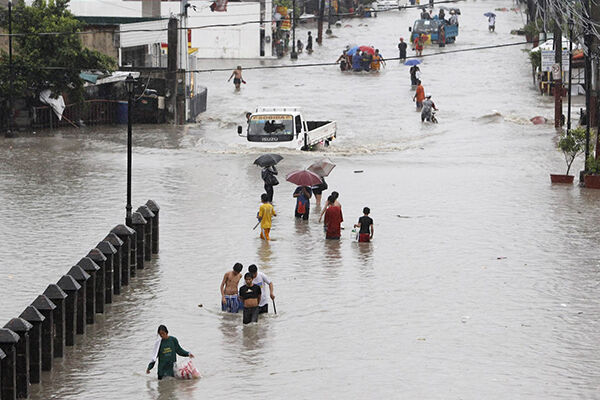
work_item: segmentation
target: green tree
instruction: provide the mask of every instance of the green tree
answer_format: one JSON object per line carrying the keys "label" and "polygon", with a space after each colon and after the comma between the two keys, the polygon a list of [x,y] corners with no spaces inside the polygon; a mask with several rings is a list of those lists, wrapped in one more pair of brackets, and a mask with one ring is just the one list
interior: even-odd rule
{"label": "green tree", "polygon": [[[83,82],[79,75],[81,71],[88,70],[100,71],[107,74],[116,68],[116,61],[112,58],[94,50],[83,48],[79,33],[83,25],[68,10],[69,0],[34,0],[29,7],[22,0],[18,0],[13,7],[12,20],[12,32],[20,35],[13,37],[13,65],[14,91],[13,96],[18,97],[36,96],[45,89],[50,89],[55,97],[65,92],[71,100],[79,100],[83,92]],[[9,73],[7,52],[3,50],[0,53],[0,91],[4,93],[8,92],[8,83]],[[6,9],[1,12],[0,26],[8,32],[8,14]],[[51,32],[59,34],[43,34]]]}

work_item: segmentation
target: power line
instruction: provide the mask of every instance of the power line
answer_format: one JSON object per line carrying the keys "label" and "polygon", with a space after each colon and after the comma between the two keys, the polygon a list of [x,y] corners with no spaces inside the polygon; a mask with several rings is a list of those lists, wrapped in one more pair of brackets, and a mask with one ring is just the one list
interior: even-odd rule
{"label": "power line", "polygon": [[[453,50],[442,52],[426,54],[419,56],[410,56],[405,59],[413,59],[459,53],[499,48],[516,46],[531,43],[531,41],[523,41],[525,42],[508,43],[506,44],[483,46],[471,48]],[[300,68],[307,67],[328,66],[337,65],[336,61],[327,63],[294,64],[288,65],[266,66],[245,67],[244,70],[278,69],[283,68]],[[204,73],[211,72],[227,72],[231,71],[231,68],[217,68],[215,69],[202,69],[185,71],[188,72]],[[385,61],[401,60],[398,56],[393,58],[385,58]]]}
{"label": "power line", "polygon": [[[516,46],[533,43],[532,41],[521,41],[523,42],[518,42],[467,48],[452,50],[441,52],[425,54],[420,56],[409,56],[405,59],[415,59],[439,56],[467,52],[486,50]],[[281,69],[288,68],[302,68],[324,66],[332,66],[338,64],[334,62],[328,62],[326,63],[290,64],[284,65],[259,66],[245,67],[244,70]],[[216,68],[212,69],[206,69],[186,70],[185,73],[199,73],[222,72],[230,72],[232,68]],[[35,69],[50,70],[86,70],[86,68],[79,68],[55,66],[56,67],[39,67]],[[128,70],[158,72],[158,68],[134,67],[128,67]],[[398,56],[393,58],[386,58],[385,61],[401,60]],[[0,65],[0,68],[8,68],[8,65]],[[17,65],[13,64],[13,69]],[[97,68],[88,68],[93,70]]]}

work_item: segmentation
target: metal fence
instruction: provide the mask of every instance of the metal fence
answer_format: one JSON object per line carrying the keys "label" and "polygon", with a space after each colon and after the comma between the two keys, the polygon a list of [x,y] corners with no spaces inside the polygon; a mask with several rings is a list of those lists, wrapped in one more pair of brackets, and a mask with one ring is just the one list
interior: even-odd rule
{"label": "metal fence", "polygon": [[117,123],[118,111],[117,113],[118,101],[112,100],[88,100],[81,103],[67,105],[63,113],[63,117],[60,121],[50,106],[32,107],[32,116],[31,127],[35,129],[64,127],[71,126],[80,126],[82,123],[87,125],[113,124]]}
{"label": "metal fence", "polygon": [[190,115],[190,121],[195,122],[198,115],[203,112],[207,110],[207,89],[203,88],[204,90],[200,92],[195,96],[189,99]]}

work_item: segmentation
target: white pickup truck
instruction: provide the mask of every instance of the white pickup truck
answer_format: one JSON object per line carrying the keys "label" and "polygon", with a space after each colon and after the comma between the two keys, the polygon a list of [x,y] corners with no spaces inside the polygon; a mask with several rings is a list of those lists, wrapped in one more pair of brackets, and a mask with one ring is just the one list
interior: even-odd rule
{"label": "white pickup truck", "polygon": [[249,116],[248,125],[244,136],[242,126],[238,126],[238,136],[245,137],[248,144],[258,147],[282,147],[295,148],[301,150],[310,150],[320,144],[327,147],[336,136],[336,121],[308,121],[303,118],[300,108],[296,107],[259,107]]}

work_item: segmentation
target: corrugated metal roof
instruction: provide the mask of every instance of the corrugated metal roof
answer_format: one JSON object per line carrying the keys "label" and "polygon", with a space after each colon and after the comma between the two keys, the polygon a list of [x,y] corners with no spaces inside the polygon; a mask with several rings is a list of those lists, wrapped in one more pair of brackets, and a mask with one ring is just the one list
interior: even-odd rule
{"label": "corrugated metal roof", "polygon": [[84,23],[90,25],[117,25],[142,22],[153,21],[161,20],[163,18],[141,17],[122,17],[100,16],[76,16],[75,18]]}

